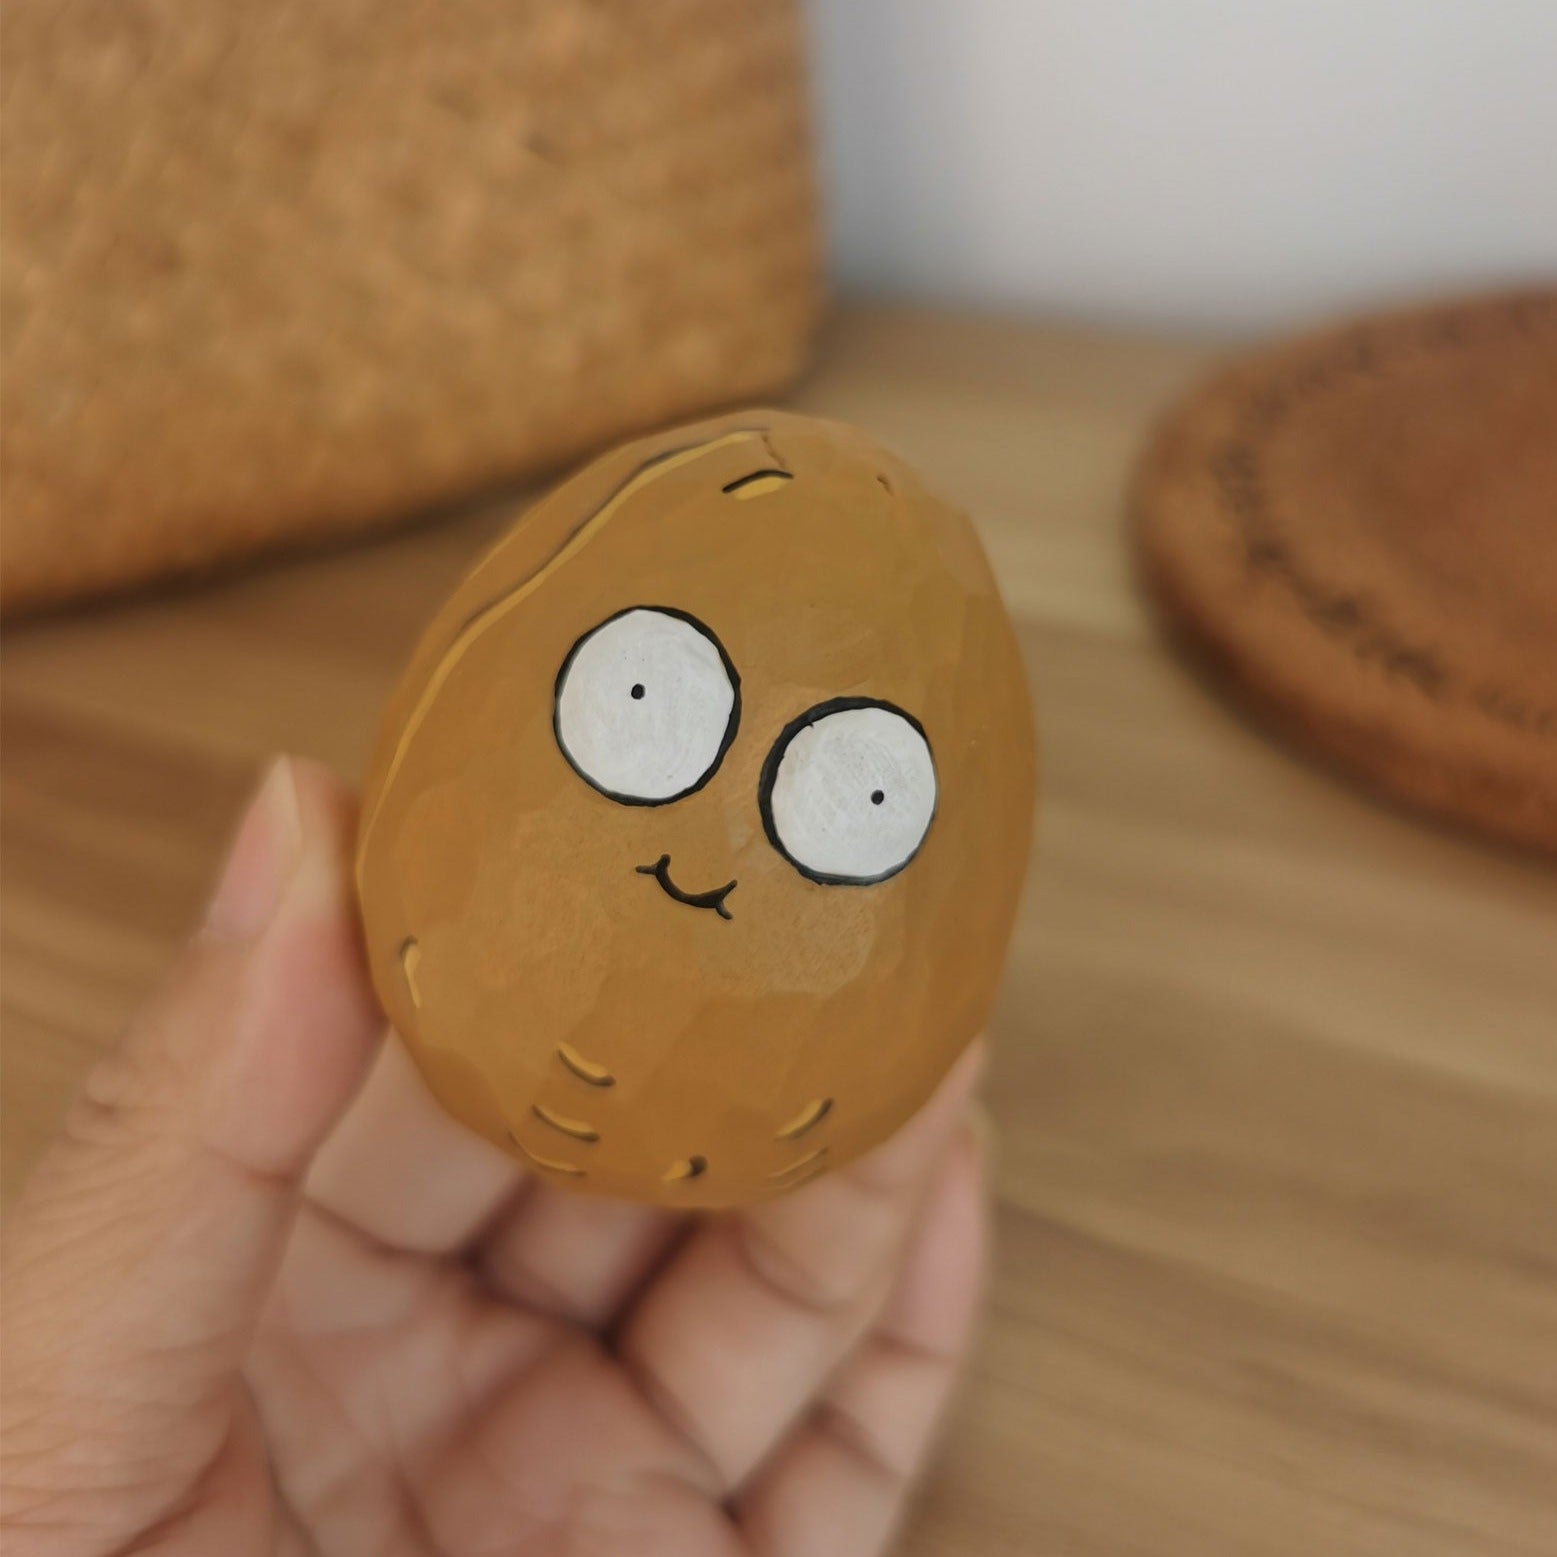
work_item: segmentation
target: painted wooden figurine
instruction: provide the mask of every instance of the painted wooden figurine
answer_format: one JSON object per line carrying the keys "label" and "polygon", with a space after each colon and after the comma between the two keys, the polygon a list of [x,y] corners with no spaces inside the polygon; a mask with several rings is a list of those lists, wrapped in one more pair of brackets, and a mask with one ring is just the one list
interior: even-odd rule
{"label": "painted wooden figurine", "polygon": [[737,1204],[791,1188],[881,1142],[919,1106],[987,1019],[1027,857],[1035,778],[1029,703],[1013,631],[973,528],[900,461],[852,428],[786,413],[753,411],[657,435],[604,456],[540,501],[479,563],[431,624],[388,709],[364,803],[357,870],[371,967],[381,998],[432,1090],[450,1112],[547,1178],[586,1190],[683,1207]]}

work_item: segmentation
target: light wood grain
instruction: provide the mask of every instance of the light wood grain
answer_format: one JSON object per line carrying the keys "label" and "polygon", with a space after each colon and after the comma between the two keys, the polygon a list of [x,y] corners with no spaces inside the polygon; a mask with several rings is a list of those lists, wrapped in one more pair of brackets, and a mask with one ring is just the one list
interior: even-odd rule
{"label": "light wood grain", "polygon": [[[903,1550],[918,1557],[1230,1554],[1254,1557],[1545,1557],[1557,1550],[1557,874],[1385,811],[1268,743],[1173,661],[1134,590],[1122,509],[1127,468],[1152,413],[1210,359],[1210,349],[891,311],[854,312],[838,321],[797,404],[858,421],[899,447],[977,515],[1019,621],[1037,699],[1044,760],[1038,846],[999,1016],[992,1098],[999,1129],[1000,1262],[978,1362]],[[286,746],[360,773],[379,706],[418,627],[502,518],[491,509],[363,549],[300,561],[202,590],[21,628],[6,637],[4,726],[4,1167],[9,1186],[37,1152],[84,1067],[152,984],[197,908],[227,831],[265,753]]]}

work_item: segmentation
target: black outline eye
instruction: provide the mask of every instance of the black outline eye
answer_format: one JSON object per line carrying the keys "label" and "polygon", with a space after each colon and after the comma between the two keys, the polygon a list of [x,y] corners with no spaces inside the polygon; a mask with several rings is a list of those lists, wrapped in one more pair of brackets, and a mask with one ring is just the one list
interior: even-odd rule
{"label": "black outline eye", "polygon": [[[793,739],[803,730],[836,713],[859,709],[878,708],[898,716],[911,726],[924,742],[935,773],[934,753],[922,724],[916,717],[897,705],[882,699],[855,696],[835,698],[816,704],[784,727],[765,758],[758,785],[759,808],[765,832],[773,848],[803,876],[822,885],[857,886],[875,885],[898,874],[912,863],[922,849],[936,815],[939,803],[938,782],[936,799],[919,840],[907,857],[887,871],[868,877],[834,874],[818,871],[795,857],[781,839],[772,812],[772,793],[782,761]],[[876,794],[884,792],[874,791],[871,796],[872,803],[877,805]]]}
{"label": "black outline eye", "polygon": [[[559,669],[554,683],[553,730],[557,746],[571,769],[594,790],[616,803],[633,806],[658,806],[672,804],[701,789],[715,776],[738,731],[741,712],[740,677],[717,635],[708,626],[687,612],[670,606],[637,604],[619,610],[601,621],[580,636],[569,649]],[[560,703],[563,690],[576,657],[584,645],[602,630],[621,618],[640,611],[652,612],[686,622],[711,643],[717,652],[731,688],[732,702],[725,729],[716,753],[696,782],[672,795],[656,798],[619,793],[606,788],[581,767],[567,747],[560,728]],[[641,696],[640,684],[635,684],[629,693],[635,700]]]}

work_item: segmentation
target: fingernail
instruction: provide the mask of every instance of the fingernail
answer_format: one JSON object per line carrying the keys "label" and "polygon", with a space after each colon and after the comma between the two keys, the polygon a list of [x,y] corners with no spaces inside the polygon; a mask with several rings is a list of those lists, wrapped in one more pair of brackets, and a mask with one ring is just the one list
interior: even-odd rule
{"label": "fingernail", "polygon": [[273,917],[299,860],[302,839],[301,816],[292,765],[287,757],[278,758],[269,769],[239,828],[206,915],[206,931],[221,938],[248,942],[258,937]]}

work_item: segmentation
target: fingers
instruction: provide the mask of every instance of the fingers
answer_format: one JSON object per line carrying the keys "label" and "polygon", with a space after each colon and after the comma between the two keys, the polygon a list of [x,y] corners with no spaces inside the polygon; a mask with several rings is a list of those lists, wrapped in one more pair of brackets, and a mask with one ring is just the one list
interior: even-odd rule
{"label": "fingers", "polygon": [[350,798],[324,769],[283,760],[272,769],[241,827],[205,922],[160,996],[136,1019],[122,1044],[93,1071],[59,1141],[43,1160],[12,1216],[7,1249],[7,1399],[19,1412],[74,1417],[105,1397],[120,1403],[103,1424],[88,1424],[144,1460],[148,1434],[160,1449],[196,1429],[224,1394],[280,1255],[307,1162],[358,1086],[382,1023],[362,972],[345,868],[352,818]]}
{"label": "fingers", "polygon": [[686,1230],[687,1219],[669,1211],[567,1192],[538,1182],[493,1227],[479,1254],[479,1268],[490,1289],[511,1301],[561,1320],[598,1331],[608,1328]]}
{"label": "fingers", "polygon": [[844,1366],[792,1441],[780,1449],[738,1503],[735,1512],[756,1557],[867,1557],[886,1548],[902,1514],[908,1490],[923,1461],[959,1369],[981,1293],[988,1239],[980,1152],[970,1135],[954,1146],[931,1193],[892,1298],[858,1352]]}
{"label": "fingers", "polygon": [[627,1319],[618,1347],[623,1363],[661,1410],[717,1469],[728,1487],[737,1487],[810,1404],[822,1384],[875,1318],[888,1294],[928,1184],[964,1114],[982,1059],[977,1047],[960,1060],[930,1103],[891,1141],[849,1168],[737,1217],[709,1222],[691,1237]]}
{"label": "fingers", "polygon": [[439,1257],[466,1252],[490,1292],[532,1312],[590,1329],[604,1329],[642,1284],[687,1223],[669,1212],[558,1190],[525,1174],[513,1161],[447,1115],[428,1091],[403,1045],[392,1037],[384,1046],[366,1083],[313,1163],[305,1188],[308,1206],[323,1212],[339,1231],[397,1251]]}
{"label": "fingers", "polygon": [[443,1255],[465,1248],[505,1203],[531,1191],[521,1170],[510,1158],[445,1113],[426,1087],[402,1043],[392,1036],[383,1046],[366,1083],[313,1163],[305,1188],[309,1201],[371,1240],[408,1252]]}

